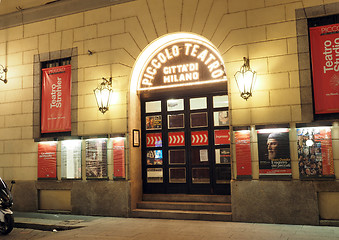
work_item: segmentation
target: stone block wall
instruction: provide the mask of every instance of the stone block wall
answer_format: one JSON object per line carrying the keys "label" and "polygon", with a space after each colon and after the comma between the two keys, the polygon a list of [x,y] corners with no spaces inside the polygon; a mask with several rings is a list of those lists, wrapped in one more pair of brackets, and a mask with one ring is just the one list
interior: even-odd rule
{"label": "stone block wall", "polygon": [[[97,7],[93,0],[82,0],[82,4],[67,3],[57,2],[44,7],[48,8],[49,17],[39,9],[21,11],[22,18],[10,18],[0,17],[1,23],[8,22],[8,26],[1,24],[0,35],[0,63],[8,67],[8,84],[0,83],[0,176],[7,180],[18,179],[18,189],[24,189],[23,185],[37,180],[37,143],[33,138],[33,113],[37,111],[34,96],[40,95],[34,83],[34,56],[44,56],[67,49],[77,49],[77,93],[72,100],[76,102],[77,116],[74,120],[78,136],[86,136],[108,134],[126,134],[128,140],[127,173],[129,183],[121,184],[130,192],[131,204],[124,195],[120,200],[127,201],[120,209],[109,211],[120,216],[129,206],[134,207],[137,200],[141,198],[141,158],[140,149],[131,147],[130,136],[132,129],[140,129],[140,104],[138,95],[135,91],[136,79],[131,78],[133,67],[139,55],[147,45],[159,37],[176,32],[191,32],[202,36],[211,41],[223,57],[228,81],[230,101],[231,126],[251,126],[254,132],[254,125],[289,124],[293,127],[299,122],[310,119],[312,109],[308,98],[311,88],[305,77],[310,80],[310,75],[300,70],[300,63],[304,58],[298,53],[309,46],[300,46],[298,37],[305,37],[297,26],[296,9],[305,9],[306,13],[333,14],[338,5],[336,0],[205,0],[142,0],[115,2],[109,1]],[[247,102],[241,98],[233,76],[243,64],[243,57],[249,57],[251,66],[258,74],[253,96]],[[114,102],[107,113],[103,114],[98,111],[92,90],[100,83],[102,77],[113,77]],[[258,169],[256,140],[252,141],[253,169]],[[280,183],[255,182],[246,184],[258,184],[258,188],[266,187],[271,188]],[[119,191],[112,187],[113,178],[104,184],[112,191],[112,196],[118,196]],[[298,190],[292,182],[282,185],[287,192]],[[94,191],[84,178],[73,185],[86,187]],[[338,149],[338,131],[333,135],[334,149]],[[334,150],[336,173],[338,177],[338,150]],[[33,197],[27,209],[33,209],[37,200]],[[76,213],[86,212],[86,207],[76,207]],[[78,190],[73,190],[72,201],[76,201]],[[234,213],[241,210],[235,204]],[[321,13],[316,9],[328,9]],[[295,172],[295,151],[293,157]],[[297,179],[297,172],[292,175]],[[332,125],[337,129],[338,123]]]}

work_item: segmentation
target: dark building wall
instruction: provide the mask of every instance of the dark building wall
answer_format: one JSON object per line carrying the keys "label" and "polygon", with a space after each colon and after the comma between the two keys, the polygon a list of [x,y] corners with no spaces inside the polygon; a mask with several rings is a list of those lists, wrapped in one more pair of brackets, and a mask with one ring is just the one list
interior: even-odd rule
{"label": "dark building wall", "polygon": [[[14,208],[13,206],[14,211],[37,212],[40,206],[45,204],[38,201],[49,201],[48,205],[53,207],[53,201],[57,202],[60,200],[56,198],[47,198],[39,199],[39,191],[48,191],[58,192],[59,189],[61,193],[70,191],[70,204],[71,214],[91,215],[127,217],[130,209],[130,184],[126,181],[97,181],[71,181],[67,182],[43,181],[17,181],[13,188]],[[49,211],[61,211],[64,209],[51,209]],[[63,196],[59,194],[56,195],[62,198]]]}
{"label": "dark building wall", "polygon": [[232,186],[232,213],[233,221],[239,221],[269,223],[302,224],[319,225],[321,218],[321,214],[319,206],[337,204],[329,199],[321,200],[318,196],[323,193],[335,193],[339,192],[339,183],[334,181],[263,181],[253,180],[251,181],[233,181]]}

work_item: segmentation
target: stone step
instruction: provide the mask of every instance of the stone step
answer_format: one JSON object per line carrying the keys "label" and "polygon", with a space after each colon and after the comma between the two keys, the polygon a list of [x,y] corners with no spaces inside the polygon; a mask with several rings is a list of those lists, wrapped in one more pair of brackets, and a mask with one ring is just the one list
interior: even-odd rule
{"label": "stone step", "polygon": [[143,194],[143,201],[153,201],[162,202],[160,201],[169,202],[196,202],[215,203],[231,203],[231,196],[229,195],[202,195],[182,194]]}
{"label": "stone step", "polygon": [[232,214],[229,212],[221,212],[199,211],[184,211],[176,210],[144,209],[136,209],[132,211],[132,217],[141,218],[167,219],[188,220],[196,220],[217,221],[232,221]]}
{"label": "stone step", "polygon": [[147,201],[137,202],[137,208],[140,209],[151,209],[174,210],[195,211],[204,211],[223,212],[231,212],[231,204],[227,203],[210,203],[188,202],[167,202]]}

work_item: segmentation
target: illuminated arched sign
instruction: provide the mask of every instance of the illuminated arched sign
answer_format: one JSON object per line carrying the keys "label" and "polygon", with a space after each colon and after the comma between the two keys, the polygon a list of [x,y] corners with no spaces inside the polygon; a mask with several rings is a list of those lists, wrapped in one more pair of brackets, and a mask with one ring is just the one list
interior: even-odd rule
{"label": "illuminated arched sign", "polygon": [[[140,54],[142,55],[144,60],[138,76],[138,91],[182,86],[188,85],[203,84],[226,81],[226,77],[223,60],[217,50],[205,39],[193,34],[176,34],[182,38],[175,38],[171,34],[172,38],[166,41],[162,44],[156,42],[157,47],[151,53],[148,49],[149,54],[145,57],[145,53]],[[137,60],[140,64],[140,59]]]}

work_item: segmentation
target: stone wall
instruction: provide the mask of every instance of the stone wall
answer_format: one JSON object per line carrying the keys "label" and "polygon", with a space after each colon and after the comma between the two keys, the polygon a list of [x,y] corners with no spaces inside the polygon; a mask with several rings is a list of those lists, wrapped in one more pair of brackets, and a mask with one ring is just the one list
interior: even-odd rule
{"label": "stone wall", "polygon": [[[328,205],[337,206],[338,203],[337,194],[334,198],[320,199],[318,194],[339,193],[339,186],[338,182],[332,181],[263,181],[253,180],[251,181],[232,181],[232,217],[233,221],[253,222],[291,224],[299,224],[318,225],[321,219],[322,213],[319,209],[319,205]],[[332,209],[331,220],[338,219],[337,211]],[[325,218],[329,208],[323,210]]]}
{"label": "stone wall", "polygon": [[[138,82],[130,77],[134,64],[145,47],[160,36],[175,32],[191,32],[202,36],[211,41],[223,57],[229,86],[231,126],[251,126],[255,132],[255,125],[288,124],[295,130],[295,124],[309,119],[310,109],[309,95],[311,87],[304,78],[307,74],[300,75],[300,58],[306,55],[300,56],[299,51],[306,48],[298,46],[298,37],[305,37],[302,31],[297,33],[296,9],[320,9],[331,4],[331,9],[339,9],[336,0],[191,0],[136,0],[112,5],[108,4],[79,10],[78,5],[59,5],[65,3],[59,2],[45,6],[45,10],[35,9],[21,11],[11,18],[0,17],[1,26],[0,35],[0,63],[8,67],[8,84],[0,83],[0,174],[4,179],[22,181],[17,187],[16,195],[25,196],[28,190],[37,189],[33,183],[37,180],[37,143],[33,138],[33,112],[39,112],[34,102],[39,90],[34,83],[34,56],[44,56],[57,53],[67,49],[77,49],[76,83],[77,91],[72,100],[77,102],[73,110],[77,111],[76,119],[71,119],[78,136],[88,136],[106,134],[122,134],[127,137],[128,147],[132,148],[130,140],[132,129],[140,129],[140,103],[138,94],[133,90]],[[113,199],[122,207],[114,208],[109,205],[110,201],[104,207],[110,210],[102,214],[124,215],[130,204],[135,207],[135,202],[141,198],[141,159],[140,148],[127,151],[127,182],[116,182],[110,174],[108,182],[102,182],[81,180],[72,182],[72,205],[75,213],[91,214],[101,211],[95,207],[93,211],[88,210],[98,199],[105,190],[110,189],[112,195],[104,195],[106,200]],[[252,193],[258,200],[262,199],[261,207],[277,192],[276,183],[280,189],[279,193],[287,195],[286,201],[281,203],[289,214],[294,208],[288,204],[293,196],[305,185],[305,189],[312,189],[311,183],[305,182],[270,182],[254,181],[237,183],[233,186],[235,219],[244,220],[243,211],[249,210],[248,218],[254,221],[254,217],[262,207],[251,209],[252,204],[249,200],[244,202],[240,195]],[[258,76],[253,95],[247,102],[240,97],[233,75],[243,64],[243,57],[249,57],[251,68],[258,72]],[[92,90],[100,83],[102,77],[113,77],[114,102],[107,113],[103,114],[98,111]],[[336,130],[333,135],[336,176],[339,176],[338,123],[332,124]],[[37,196],[32,196],[26,208],[21,202],[17,204],[18,209],[36,210]],[[254,170],[258,168],[256,139],[252,140],[252,166]],[[298,180],[296,151],[292,149],[292,163],[293,179]],[[311,190],[307,190],[305,197],[310,197],[309,206],[316,212],[317,206]],[[282,218],[275,219],[267,215],[262,217],[262,221],[285,221],[284,214],[276,212],[282,214]],[[267,198],[260,198],[254,189],[261,190],[268,188]],[[133,203],[121,192],[124,187],[132,195]],[[93,0],[82,0],[83,6],[93,4]],[[330,13],[327,11],[315,11],[319,16]],[[58,180],[65,186],[69,184],[58,176]],[[84,193],[96,192],[93,199]],[[297,139],[291,137],[291,147]],[[51,15],[42,14],[47,8]],[[88,203],[81,203],[82,195]],[[310,218],[309,222],[315,223],[314,218]],[[300,223],[307,220],[299,218]]]}
{"label": "stone wall", "polygon": [[[39,210],[39,205],[44,205],[44,203],[40,201],[38,192],[46,190],[60,191],[70,191],[71,195],[71,209],[69,213],[74,214],[125,217],[129,216],[130,208],[129,201],[130,203],[130,184],[126,181],[99,181],[94,180],[86,182],[80,181],[65,181],[61,182],[49,181],[17,181],[13,188],[12,195],[13,193],[14,204],[13,209],[16,211],[35,212]],[[57,199],[43,199],[46,201],[51,201],[47,204],[53,205],[52,201],[57,201]],[[46,209],[53,213],[64,209]]]}

